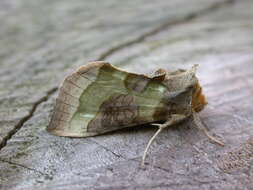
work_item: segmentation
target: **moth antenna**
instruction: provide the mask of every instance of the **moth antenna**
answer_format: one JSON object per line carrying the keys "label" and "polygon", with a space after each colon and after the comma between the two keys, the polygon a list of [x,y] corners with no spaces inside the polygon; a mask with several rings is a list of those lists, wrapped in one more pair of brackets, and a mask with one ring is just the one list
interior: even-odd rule
{"label": "moth antenna", "polygon": [[155,139],[163,129],[164,128],[160,127],[160,124],[152,124],[155,125],[159,126],[159,128],[153,136],[149,141],[145,149],[142,159],[142,164],[140,165],[144,166],[145,165],[145,161],[147,154],[148,151],[151,145]]}
{"label": "moth antenna", "polygon": [[224,143],[219,140],[213,136],[209,134],[207,128],[204,124],[200,119],[198,115],[197,115],[195,111],[193,111],[193,118],[194,122],[199,129],[203,131],[206,136],[213,142],[216,143],[221,146],[225,146]]}

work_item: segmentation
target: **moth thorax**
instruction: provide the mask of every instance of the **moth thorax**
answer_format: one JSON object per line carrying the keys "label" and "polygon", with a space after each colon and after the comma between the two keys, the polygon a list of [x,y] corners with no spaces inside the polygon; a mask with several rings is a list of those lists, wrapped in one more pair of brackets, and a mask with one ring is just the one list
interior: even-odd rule
{"label": "moth thorax", "polygon": [[191,113],[192,109],[192,104],[191,106],[192,100],[192,92],[193,88],[190,88],[190,87],[183,90],[167,93],[164,99],[169,109],[169,113],[172,114],[176,114],[187,115]]}

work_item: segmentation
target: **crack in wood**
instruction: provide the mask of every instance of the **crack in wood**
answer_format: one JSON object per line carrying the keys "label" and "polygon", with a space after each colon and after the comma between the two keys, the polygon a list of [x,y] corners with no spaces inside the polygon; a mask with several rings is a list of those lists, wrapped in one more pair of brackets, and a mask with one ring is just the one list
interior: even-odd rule
{"label": "crack in wood", "polygon": [[8,140],[12,138],[13,135],[17,133],[28,120],[32,118],[34,113],[39,105],[44,102],[48,100],[51,95],[56,92],[58,88],[55,88],[55,87],[46,92],[48,93],[44,96],[34,103],[31,109],[27,115],[20,120],[19,121],[14,127],[13,129],[8,132],[8,133],[3,139],[0,143],[0,150],[4,147],[6,146]]}
{"label": "crack in wood", "polygon": [[53,177],[48,174],[42,172],[33,168],[31,168],[21,164],[15,163],[14,162],[1,159],[0,160],[2,162],[7,163],[11,165],[18,166],[16,167],[21,167],[34,172],[44,176],[48,179],[53,179],[51,178]]}
{"label": "crack in wood", "polygon": [[105,146],[104,146],[97,142],[93,140],[89,139],[87,140],[92,141],[90,142],[94,143],[101,147],[108,152],[112,153],[112,154],[118,158],[120,158],[127,159],[121,155],[116,153],[110,149]]}
{"label": "crack in wood", "polygon": [[96,60],[104,60],[116,52],[137,43],[143,42],[146,38],[154,35],[164,30],[169,28],[169,27],[185,23],[189,22],[197,18],[198,17],[209,14],[211,12],[215,11],[220,8],[227,5],[233,4],[236,0],[228,0],[216,3],[215,3],[208,7],[200,11],[191,13],[184,17],[180,19],[172,21],[171,22],[169,18],[168,21],[154,29],[135,38],[124,43],[118,45],[109,49],[100,55],[98,59]]}

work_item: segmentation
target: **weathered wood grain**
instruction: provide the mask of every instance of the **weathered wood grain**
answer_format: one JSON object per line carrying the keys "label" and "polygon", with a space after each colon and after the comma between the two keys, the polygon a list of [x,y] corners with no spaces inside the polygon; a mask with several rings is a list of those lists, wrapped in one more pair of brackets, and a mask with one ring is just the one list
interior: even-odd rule
{"label": "weathered wood grain", "polygon": [[[4,22],[4,29],[0,30],[1,41],[6,43],[4,36],[13,36],[5,50],[1,48],[1,82],[0,86],[1,100],[1,136],[5,137],[8,132],[13,130],[24,117],[29,116],[22,124],[20,129],[9,139],[0,152],[0,184],[3,189],[88,189],[251,189],[253,185],[253,172],[251,166],[253,162],[252,146],[253,126],[252,90],[253,80],[253,22],[253,3],[249,0],[237,1],[233,4],[224,4],[220,7],[212,6],[217,3],[213,1],[185,1],[161,1],[157,4],[138,1],[137,4],[129,2],[121,4],[116,1],[99,2],[100,7],[90,2],[72,4],[65,1],[46,4],[40,9],[38,4],[27,1],[19,4],[4,2],[9,10],[1,9],[1,23]],[[48,123],[56,94],[51,89],[58,85],[69,70],[89,60],[105,56],[108,61],[131,71],[148,73],[160,67],[168,69],[184,68],[196,63],[200,65],[198,74],[210,104],[201,114],[203,121],[208,125],[210,130],[226,142],[225,148],[210,143],[207,138],[188,121],[179,126],[164,131],[153,146],[147,160],[149,164],[144,170],[139,167],[142,154],[146,144],[155,131],[155,127],[147,126],[110,133],[102,136],[80,139],[57,137],[48,134],[45,130]],[[149,31],[159,27],[169,19],[176,20],[181,19],[185,21],[163,27],[159,31],[146,35]],[[17,19],[21,22],[29,19],[25,26],[17,25]],[[49,18],[40,18],[46,12]],[[193,11],[196,16],[190,20]],[[97,16],[99,9],[103,14]],[[22,50],[17,49],[24,43]],[[87,7],[84,13],[81,7]],[[11,31],[15,33],[11,35],[6,35]],[[206,14],[199,11],[206,9]],[[33,20],[28,15],[35,15]],[[128,14],[130,10],[134,10],[132,14]],[[156,14],[156,10],[164,10]]]}
{"label": "weathered wood grain", "polygon": [[187,6],[183,9],[175,10],[175,7],[181,7],[185,5],[185,0],[167,2],[161,1],[157,2],[154,9],[152,1],[148,3],[141,0],[126,2],[111,1],[107,2],[93,1],[85,1],[79,0],[72,3],[66,0],[62,1],[37,1],[30,0],[26,1],[0,1],[0,20],[1,24],[0,37],[0,44],[2,44],[0,51],[0,81],[0,120],[2,124],[0,134],[0,147],[5,146],[6,142],[15,131],[23,125],[23,118],[30,118],[32,114],[34,105],[40,102],[41,99],[45,99],[52,92],[55,87],[58,87],[65,75],[77,67],[89,61],[103,59],[118,49],[138,41],[145,37],[157,32],[163,28],[176,22],[187,20],[189,16],[219,7],[230,3],[231,0],[215,1],[210,2],[206,0],[200,3],[195,0],[189,1]]}

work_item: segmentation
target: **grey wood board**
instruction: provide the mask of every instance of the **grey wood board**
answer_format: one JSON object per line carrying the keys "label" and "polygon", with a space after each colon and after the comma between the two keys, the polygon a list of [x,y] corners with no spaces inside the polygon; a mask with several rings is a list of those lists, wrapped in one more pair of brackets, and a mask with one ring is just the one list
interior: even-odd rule
{"label": "grey wood board", "polygon": [[155,5],[155,9],[153,2],[147,2],[142,0],[118,2],[114,0],[108,1],[87,1],[77,0],[74,3],[66,0],[60,1],[43,1],[23,0],[21,1],[1,1],[0,16],[1,27],[0,34],[0,43],[2,46],[0,50],[0,81],[0,120],[1,124],[0,141],[0,147],[5,146],[6,140],[19,128],[23,125],[25,118],[30,118],[36,105],[43,101],[54,92],[55,87],[58,87],[63,78],[79,66],[87,62],[104,58],[112,52],[134,41],[140,37],[160,29],[161,26],[166,26],[178,20],[185,20],[189,15],[198,13],[198,12],[215,8],[215,5],[221,6],[226,5],[228,1],[220,1],[216,0],[211,2],[207,0],[199,2],[195,0],[188,1],[185,9],[179,9],[185,5],[185,0],[173,1],[158,1]]}

